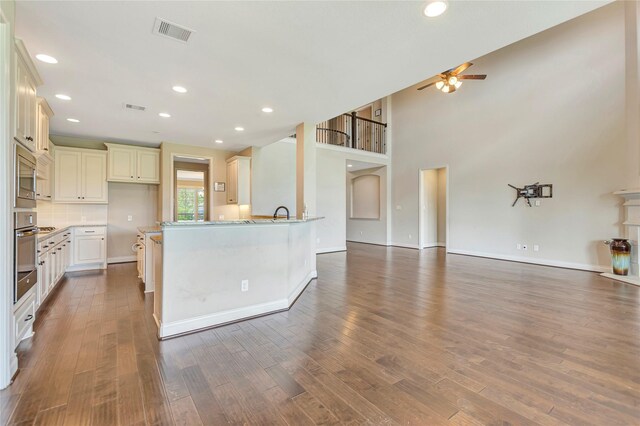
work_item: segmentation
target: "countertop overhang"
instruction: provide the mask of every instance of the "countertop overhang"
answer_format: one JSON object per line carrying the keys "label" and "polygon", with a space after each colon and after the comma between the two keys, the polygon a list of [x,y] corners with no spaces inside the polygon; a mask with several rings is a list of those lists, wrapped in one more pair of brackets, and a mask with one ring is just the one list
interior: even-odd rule
{"label": "countertop overhang", "polygon": [[324,219],[324,217],[311,217],[304,219],[275,219],[271,218],[259,219],[247,219],[227,220],[196,222],[161,222],[161,228],[178,227],[190,227],[213,226],[236,225],[262,225],[285,224],[305,223]]}

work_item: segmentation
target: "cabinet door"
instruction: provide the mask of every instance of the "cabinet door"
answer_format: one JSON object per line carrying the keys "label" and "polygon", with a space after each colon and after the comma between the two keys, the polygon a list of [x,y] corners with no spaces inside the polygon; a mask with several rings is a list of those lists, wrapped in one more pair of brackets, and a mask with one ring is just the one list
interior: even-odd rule
{"label": "cabinet door", "polygon": [[105,240],[104,236],[76,236],[74,239],[74,264],[83,264],[104,263],[106,254],[105,245]]}
{"label": "cabinet door", "polygon": [[54,196],[56,201],[78,202],[82,201],[81,196],[82,155],[80,152],[56,150],[55,159]]}
{"label": "cabinet door", "polygon": [[136,177],[138,182],[145,183],[159,184],[160,182],[159,170],[160,154],[156,151],[139,150],[137,153],[137,173]]}
{"label": "cabinet door", "polygon": [[42,152],[49,152],[49,121],[50,121],[49,117],[46,113],[43,106],[38,105],[38,130],[37,147],[37,151]]}
{"label": "cabinet door", "polygon": [[25,66],[20,57],[16,54],[16,77],[15,120],[15,138],[24,143],[27,142],[26,137],[27,130],[26,127],[27,122],[25,118],[25,115],[27,108],[25,104],[27,100],[26,95],[26,71]]}
{"label": "cabinet door", "polygon": [[106,153],[92,153],[82,152],[82,202],[105,203],[108,201],[108,184],[106,178]]}
{"label": "cabinet door", "polygon": [[235,160],[227,163],[227,204],[237,204],[238,200],[237,198],[238,182],[238,162],[239,161]]}
{"label": "cabinet door", "polygon": [[114,181],[131,182],[136,180],[136,152],[134,149],[126,148],[121,148],[110,146],[108,153],[108,181]]}
{"label": "cabinet door", "polygon": [[29,75],[25,73],[26,75],[25,81],[26,97],[25,105],[27,109],[25,116],[26,121],[25,126],[27,139],[26,146],[32,151],[36,151],[37,129],[37,104],[36,87]]}

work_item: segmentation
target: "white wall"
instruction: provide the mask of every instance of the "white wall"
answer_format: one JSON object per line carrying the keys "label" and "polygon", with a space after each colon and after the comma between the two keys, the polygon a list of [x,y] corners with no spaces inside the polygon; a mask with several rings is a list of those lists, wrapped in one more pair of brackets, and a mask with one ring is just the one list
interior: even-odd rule
{"label": "white wall", "polygon": [[447,172],[445,168],[441,168],[437,170],[438,185],[437,190],[437,242],[439,246],[444,246],[446,243],[446,188],[447,183],[446,180]]}
{"label": "white wall", "polygon": [[359,219],[351,218],[349,212],[349,207],[351,203],[351,194],[349,190],[347,192],[347,200],[346,204],[347,210],[346,237],[347,241],[386,245],[388,240],[388,210],[387,206],[388,200],[388,174],[387,172],[388,166],[373,169],[369,169],[356,172],[347,172],[346,185],[349,189],[351,179],[357,176],[369,174],[379,176],[380,180],[379,196],[380,202],[380,215],[379,219]]}
{"label": "white wall", "polygon": [[[317,252],[337,251],[346,249],[347,194],[346,187],[346,160],[364,161],[386,165],[390,162],[386,156],[372,154],[317,144],[316,149],[317,216],[325,218],[317,223]],[[290,208],[293,217],[295,209],[295,173],[296,161],[295,157],[296,147],[295,143],[284,140],[258,149],[253,148],[252,165],[252,213],[258,215],[264,214],[271,215],[277,206],[282,204]],[[384,216],[384,228],[375,229],[376,240],[386,244],[387,218],[385,203],[380,214]],[[388,186],[388,176],[385,175],[381,182],[381,186]]]}
{"label": "white wall", "polygon": [[422,247],[431,247],[436,246],[439,240],[438,235],[438,169],[423,170],[422,177],[423,203],[421,207],[422,221]]}
{"label": "white wall", "polygon": [[[608,265],[609,257],[602,240],[619,235],[620,201],[612,192],[625,186],[624,83],[625,48],[623,4],[615,3],[473,61],[475,65],[468,72],[489,74],[485,81],[466,81],[457,93],[446,95],[434,89],[418,91],[413,87],[393,95],[393,204],[402,208],[393,212],[393,241],[402,244],[416,243],[407,236],[418,232],[418,194],[419,170],[449,165],[449,250],[587,268]],[[542,201],[540,207],[528,208],[522,202],[511,208],[515,193],[507,184],[523,185],[537,182],[554,184],[554,198]],[[528,243],[530,250],[525,252],[516,250],[516,243]],[[530,251],[535,243],[541,246],[539,252]]]}
{"label": "white wall", "polygon": [[262,147],[252,147],[252,191],[251,195],[252,203],[252,214],[272,216],[277,207],[283,205],[289,209],[291,217],[296,217],[296,175],[295,170],[296,156],[295,143],[283,141]]}
{"label": "white wall", "polygon": [[[131,251],[131,247],[136,241],[138,227],[154,225],[157,217],[158,185],[152,185],[109,182],[109,190],[107,251],[107,255],[110,262],[135,260],[135,253]],[[132,221],[128,221],[128,215],[132,215]]]}

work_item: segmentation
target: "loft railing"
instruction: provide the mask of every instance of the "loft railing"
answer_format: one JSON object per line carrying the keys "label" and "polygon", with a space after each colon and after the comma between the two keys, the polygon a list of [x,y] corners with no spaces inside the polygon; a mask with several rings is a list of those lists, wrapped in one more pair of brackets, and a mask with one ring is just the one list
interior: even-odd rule
{"label": "loft railing", "polygon": [[321,143],[328,144],[372,152],[386,154],[386,130],[387,124],[361,117],[358,117],[354,111],[352,114],[344,114],[326,121],[319,123],[316,127],[316,142]]}

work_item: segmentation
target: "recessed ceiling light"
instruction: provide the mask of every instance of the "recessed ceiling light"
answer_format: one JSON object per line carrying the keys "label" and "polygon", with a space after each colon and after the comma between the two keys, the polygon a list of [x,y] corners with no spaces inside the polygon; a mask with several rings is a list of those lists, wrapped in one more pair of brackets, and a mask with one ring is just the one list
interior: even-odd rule
{"label": "recessed ceiling light", "polygon": [[59,99],[67,101],[71,100],[71,97],[67,95],[63,94],[56,94],[55,97]]}
{"label": "recessed ceiling light", "polygon": [[430,17],[435,17],[439,16],[445,12],[448,6],[446,1],[430,1],[424,9],[425,16]]}
{"label": "recessed ceiling light", "polygon": [[51,56],[44,54],[39,54],[35,57],[39,60],[46,63],[53,64],[57,64],[58,62],[59,61],[55,58]]}
{"label": "recessed ceiling light", "polygon": [[170,114],[163,112],[162,112],[158,114],[161,117],[166,118],[170,118],[171,116]]}
{"label": "recessed ceiling light", "polygon": [[182,93],[186,93],[187,91],[187,89],[181,86],[173,86],[172,88],[175,92]]}
{"label": "recessed ceiling light", "polygon": [[353,165],[352,164],[348,164],[347,167],[353,167]]}
{"label": "recessed ceiling light", "polygon": [[67,118],[67,121],[74,123],[79,123],[79,120],[74,118]]}
{"label": "recessed ceiling light", "polygon": [[272,113],[273,111],[274,110],[270,107],[264,107],[263,109],[262,107],[262,112],[268,113]]}
{"label": "recessed ceiling light", "polygon": [[224,143],[223,142],[223,140],[217,139],[216,138],[215,143],[220,144]]}
{"label": "recessed ceiling light", "polygon": [[235,130],[239,132],[241,132],[245,130],[243,127],[237,126],[239,127],[235,127]]}

